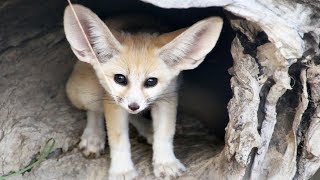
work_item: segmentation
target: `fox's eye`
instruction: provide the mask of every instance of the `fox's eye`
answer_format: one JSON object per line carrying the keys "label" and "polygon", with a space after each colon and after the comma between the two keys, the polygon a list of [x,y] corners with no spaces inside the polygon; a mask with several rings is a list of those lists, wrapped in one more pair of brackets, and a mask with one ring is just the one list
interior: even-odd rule
{"label": "fox's eye", "polygon": [[119,84],[124,86],[127,85],[127,80],[125,76],[121,74],[115,74],[114,77],[114,81]]}
{"label": "fox's eye", "polygon": [[153,77],[151,78],[146,79],[146,81],[144,83],[144,87],[149,88],[149,87],[153,87],[157,84],[158,80],[159,79]]}

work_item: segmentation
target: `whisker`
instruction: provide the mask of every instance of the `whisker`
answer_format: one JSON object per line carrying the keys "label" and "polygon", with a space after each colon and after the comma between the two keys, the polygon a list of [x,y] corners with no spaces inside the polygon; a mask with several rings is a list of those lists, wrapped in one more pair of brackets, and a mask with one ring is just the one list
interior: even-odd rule
{"label": "whisker", "polygon": [[103,97],[101,98],[95,99],[88,102],[90,104],[101,101],[108,102],[113,102],[111,103],[115,104],[115,100],[111,98],[107,98]]}
{"label": "whisker", "polygon": [[93,93],[89,91],[80,91],[81,94],[88,94],[94,96],[98,96],[98,97],[102,95],[100,94]]}
{"label": "whisker", "polygon": [[94,96],[99,96],[97,97],[103,96],[104,96],[104,97],[108,95],[112,97],[118,97],[120,96],[113,95],[110,93],[106,92],[107,95],[105,95],[89,92],[91,91],[80,91],[80,93],[84,94],[88,94]]}
{"label": "whisker", "polygon": [[151,97],[146,100],[147,102],[147,104],[148,106],[152,104],[156,101],[164,101],[170,104],[171,104],[174,102],[169,99],[176,97],[177,96],[176,92],[167,92],[169,93],[164,93],[159,95],[155,97]]}

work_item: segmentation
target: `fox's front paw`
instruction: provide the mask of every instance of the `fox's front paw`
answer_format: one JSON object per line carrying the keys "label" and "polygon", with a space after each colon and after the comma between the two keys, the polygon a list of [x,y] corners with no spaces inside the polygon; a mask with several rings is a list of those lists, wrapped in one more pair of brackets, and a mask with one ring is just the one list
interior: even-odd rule
{"label": "fox's front paw", "polygon": [[81,138],[81,143],[80,141],[79,147],[82,152],[86,157],[90,158],[94,158],[99,157],[102,153],[104,149],[105,145],[105,133],[91,132],[85,130]]}
{"label": "fox's front paw", "polygon": [[178,160],[177,159],[172,162],[161,163],[155,164],[153,165],[154,169],[154,173],[156,177],[167,178],[174,178],[182,175],[182,174],[186,169],[184,165]]}
{"label": "fox's front paw", "polygon": [[125,172],[118,173],[120,172],[115,173],[111,172],[109,172],[109,180],[132,180],[137,178],[138,174],[135,169],[130,170]]}

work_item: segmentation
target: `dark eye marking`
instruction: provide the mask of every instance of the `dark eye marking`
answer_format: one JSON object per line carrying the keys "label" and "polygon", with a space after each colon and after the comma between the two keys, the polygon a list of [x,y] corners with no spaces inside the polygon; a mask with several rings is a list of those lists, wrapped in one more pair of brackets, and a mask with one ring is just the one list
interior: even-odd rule
{"label": "dark eye marking", "polygon": [[154,77],[150,77],[152,78],[147,78],[144,83],[144,87],[147,88],[153,87],[157,85],[158,81],[158,79]]}
{"label": "dark eye marking", "polygon": [[123,75],[121,74],[115,74],[114,77],[114,81],[119,84],[125,86],[128,84],[127,78]]}

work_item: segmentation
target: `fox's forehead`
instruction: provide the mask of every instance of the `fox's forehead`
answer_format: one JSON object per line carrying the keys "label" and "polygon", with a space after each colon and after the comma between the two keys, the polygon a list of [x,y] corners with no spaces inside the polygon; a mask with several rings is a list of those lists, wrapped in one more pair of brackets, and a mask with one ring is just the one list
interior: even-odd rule
{"label": "fox's forehead", "polygon": [[119,55],[115,63],[126,71],[126,73],[131,73],[144,75],[155,74],[162,70],[167,66],[159,58],[157,54],[158,49],[156,35],[148,34],[143,34],[131,35],[123,34],[121,40],[120,40],[122,47],[121,53]]}

